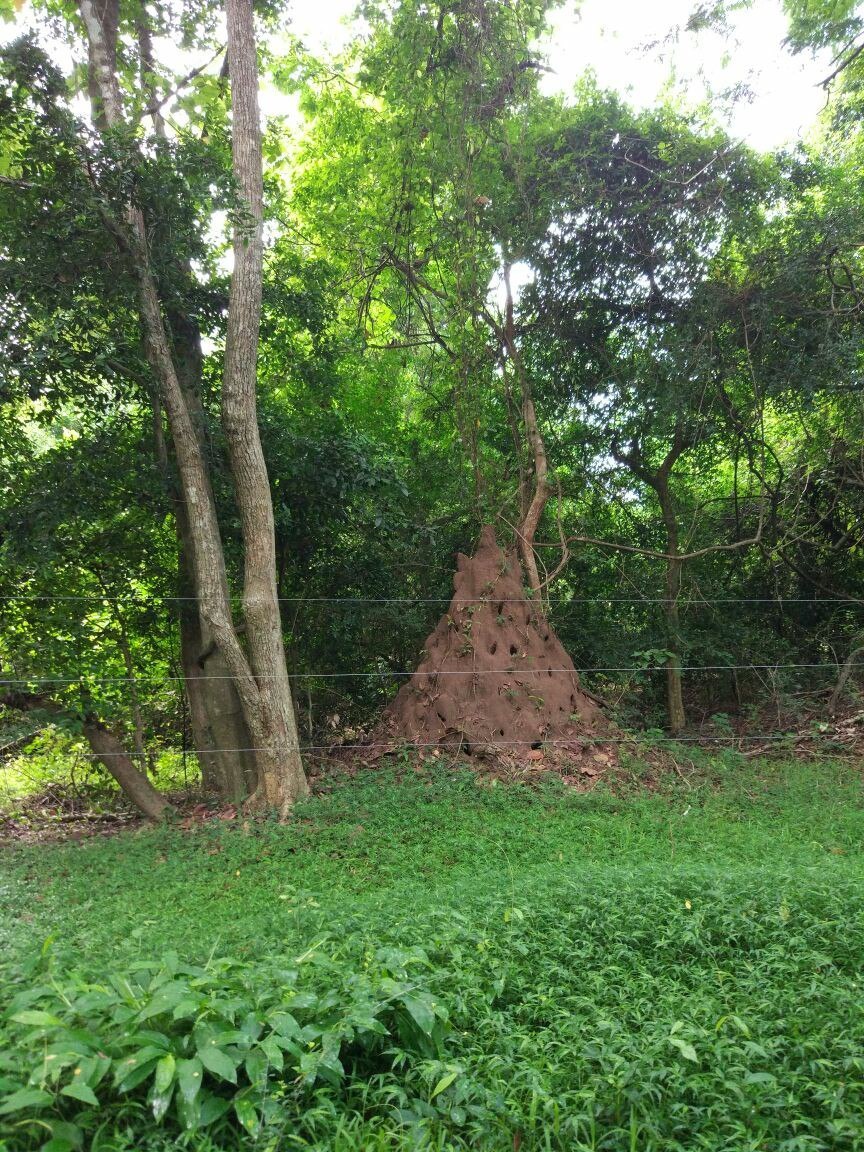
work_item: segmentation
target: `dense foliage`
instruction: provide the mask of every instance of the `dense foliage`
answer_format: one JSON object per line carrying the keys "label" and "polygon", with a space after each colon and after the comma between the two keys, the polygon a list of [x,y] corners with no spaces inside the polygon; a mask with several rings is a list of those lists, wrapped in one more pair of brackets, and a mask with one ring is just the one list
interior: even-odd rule
{"label": "dense foliage", "polygon": [[546,791],[481,787],[472,773],[435,769],[397,779],[371,773],[308,802],[292,826],[211,822],[191,832],[162,828],[131,838],[21,848],[9,863],[0,908],[4,981],[11,999],[2,1023],[4,1092],[0,1130],[10,1149],[230,1149],[250,1146],[329,1149],[619,1149],[862,1148],[860,957],[862,945],[861,790],[855,773],[832,765],[756,764],[730,756],[649,795],[637,770],[630,794],[569,795],[552,782]]}
{"label": "dense foliage", "polygon": [[[281,36],[264,58],[272,82],[300,107],[291,136],[272,120],[265,138],[268,241],[259,363],[260,423],[274,503],[278,592],[303,739],[313,746],[340,724],[369,722],[408,670],[448,595],[454,551],[470,550],[480,524],[492,520],[504,542],[518,542],[533,490],[542,513],[531,535],[553,622],[591,688],[618,700],[621,720],[678,727],[720,712],[754,715],[794,691],[826,692],[860,638],[862,453],[860,239],[864,201],[856,104],[857,56],[837,76],[838,94],[818,138],[782,156],[754,156],[704,115],[669,106],[639,114],[584,80],[567,99],[541,96],[543,5],[498,6],[473,1],[433,11],[417,4],[371,5],[342,59],[325,64]],[[6,351],[0,381],[2,670],[15,687],[49,695],[72,717],[95,711],[138,751],[175,746],[186,725],[184,634],[192,591],[177,540],[175,466],[141,339],[130,269],[104,221],[130,193],[145,215],[153,267],[177,341],[194,358],[196,332],[204,337],[199,411],[231,576],[242,564],[240,529],[218,416],[227,295],[220,213],[234,211],[223,78],[216,62],[189,76],[151,56],[166,31],[197,53],[219,45],[204,13],[166,6],[145,38],[124,41],[116,68],[134,115],[127,130],[93,135],[76,96],[88,69],[62,74],[33,34],[2,50],[0,326]],[[792,11],[792,46],[799,51],[858,34],[852,7],[823,24],[812,7]],[[549,468],[541,481],[523,400],[527,387]],[[141,67],[160,110],[150,118],[133,95]],[[51,10],[74,38],[81,30],[67,9]]]}
{"label": "dense foliage", "polygon": [[[855,0],[786,0],[790,51],[826,53],[827,109],[804,142],[765,156],[732,139],[709,109],[667,101],[641,111],[584,75],[569,94],[548,95],[543,43],[554,0],[364,0],[343,51],[321,60],[291,34],[290,4],[227,0],[224,9],[187,0],[0,0],[0,19],[18,23],[0,50],[0,834],[13,837],[0,888],[0,1152],[448,1149],[864,1152],[863,928],[860,674],[864,661],[864,136],[864,16]],[[416,707],[435,708],[435,671],[410,678],[429,650],[458,656],[439,747],[402,748],[380,711],[402,683]],[[487,724],[490,700],[514,711],[514,740],[467,741],[463,701]],[[685,34],[723,28],[732,0],[699,7]],[[562,676],[558,745],[536,680]],[[490,568],[473,589],[471,553],[484,526]],[[450,608],[454,565],[468,593]]]}

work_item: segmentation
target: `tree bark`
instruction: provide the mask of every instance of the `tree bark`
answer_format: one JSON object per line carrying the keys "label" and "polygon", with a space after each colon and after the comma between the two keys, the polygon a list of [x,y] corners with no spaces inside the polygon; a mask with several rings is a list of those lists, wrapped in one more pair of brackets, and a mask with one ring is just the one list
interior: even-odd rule
{"label": "tree bark", "polygon": [[[224,553],[206,460],[173,357],[156,280],[151,267],[144,213],[130,202],[122,225],[105,210],[104,221],[127,251],[137,282],[139,311],[148,361],[156,378],[171,430],[188,533],[188,563],[195,583],[202,639],[212,638],[212,650],[220,654],[240,700],[258,770],[253,808],[276,807],[283,813],[306,790],[284,656],[275,583],[275,550],[271,499],[257,425],[255,387],[262,262],[262,166],[257,104],[257,71],[252,10],[250,0],[229,0],[227,12],[232,91],[234,168],[241,194],[247,203],[249,219],[235,227],[235,272],[232,278],[223,398],[223,416],[245,544],[244,612],[250,656],[248,661],[235,631],[225,573]],[[106,128],[124,126],[122,102],[104,31],[93,0],[78,0],[87,32],[91,67],[97,83]]]}
{"label": "tree bark", "polygon": [[86,25],[89,39],[91,28],[98,29],[97,50],[89,52],[88,67],[88,91],[93,119],[98,130],[102,131],[109,126],[108,114],[104,104],[104,79],[107,74],[113,75],[116,68],[117,42],[119,27],[119,0],[84,0],[79,7]]}
{"label": "tree bark", "polygon": [[533,484],[529,493],[526,489],[526,482],[520,479],[520,502],[522,516],[518,532],[517,547],[532,593],[539,598],[542,588],[534,545],[541,517],[549,498],[548,460],[544,441],[538,424],[531,386],[516,336],[510,262],[506,258],[502,269],[505,288],[505,318],[502,334],[504,346],[519,384],[522,423],[531,453],[533,465]]}
{"label": "tree bark", "polygon": [[275,533],[270,488],[257,422],[257,361],[262,289],[263,239],[263,186],[256,44],[252,0],[227,0],[227,45],[231,88],[233,169],[245,216],[234,221],[234,269],[231,283],[222,395],[222,418],[241,522],[244,546],[243,612],[250,662],[258,687],[262,733],[257,759],[259,783],[248,804],[254,809],[274,807],[283,810],[308,791],[301,758],[283,642],[275,565]]}
{"label": "tree bark", "polygon": [[95,756],[115,780],[132,804],[151,820],[157,821],[173,810],[173,805],[152,786],[145,773],[139,770],[125,751],[120,741],[98,720],[88,717],[83,726],[83,731]]}
{"label": "tree bark", "polygon": [[[146,773],[138,769],[118,738],[96,717],[88,714],[83,724],[83,732],[94,755],[117,782],[123,792],[135,807],[151,820],[158,820],[174,809],[172,804],[156,790],[147,778]],[[48,697],[32,693],[10,692],[0,697],[0,703],[12,709],[29,712],[41,710],[55,716],[63,716],[65,711],[61,705]]]}
{"label": "tree bark", "polygon": [[660,465],[653,471],[645,461],[638,441],[634,440],[626,452],[613,442],[611,449],[613,457],[653,490],[659,502],[666,538],[666,563],[663,611],[666,635],[666,646],[670,654],[666,664],[666,693],[668,726],[672,734],[678,734],[686,725],[687,719],[683,701],[679,602],[683,562],[680,557],[679,532],[675,505],[669,482],[675,464],[691,444],[683,422],[677,422],[670,448]]}
{"label": "tree bark", "polygon": [[[258,783],[254,745],[243,712],[242,704],[225,659],[208,628],[184,600],[181,621],[181,658],[194,733],[195,715],[202,723],[206,718],[206,743],[195,745],[207,761],[206,767],[199,754],[203,777],[205,772],[226,799],[238,801],[249,795]],[[169,313],[173,355],[185,401],[195,428],[200,450],[205,458],[212,453],[200,391],[203,363],[199,327],[190,317],[175,309]],[[177,497],[175,513],[180,557],[180,571],[186,593],[194,595],[196,584],[193,571],[189,516],[181,497]],[[224,560],[221,556],[220,579],[224,586],[224,596],[229,599],[229,589]]]}
{"label": "tree bark", "polygon": [[836,715],[841,698],[854,669],[856,661],[864,654],[864,646],[858,646],[850,652],[842,667],[829,702],[829,713],[832,717]]}

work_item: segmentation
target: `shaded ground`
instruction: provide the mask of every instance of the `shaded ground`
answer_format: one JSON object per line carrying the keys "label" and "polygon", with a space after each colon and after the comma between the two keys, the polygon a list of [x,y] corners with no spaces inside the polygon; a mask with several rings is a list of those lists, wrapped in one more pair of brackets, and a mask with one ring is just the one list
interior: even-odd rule
{"label": "shaded ground", "polygon": [[[785,726],[770,733],[771,717],[765,714],[722,731],[711,725],[687,733],[678,741],[619,730],[598,747],[586,745],[582,754],[574,758],[571,748],[553,743],[534,748],[498,749],[492,754],[454,756],[444,747],[411,748],[370,738],[366,747],[356,745],[356,729],[345,746],[335,740],[327,754],[307,759],[306,768],[314,795],[327,795],[344,782],[395,769],[397,778],[428,776],[454,767],[472,772],[481,786],[524,785],[537,791],[556,781],[568,792],[588,792],[599,786],[616,795],[629,795],[633,788],[653,793],[677,786],[698,788],[715,777],[705,766],[715,760],[747,771],[751,760],[846,763],[853,774],[864,766],[864,712],[852,701],[835,717],[827,721],[817,701],[802,701],[798,711],[780,717]],[[35,788],[29,795],[4,796],[0,790],[0,844],[48,843],[110,836],[143,828],[147,824],[119,792],[97,776],[84,784],[57,783]],[[245,822],[237,808],[190,787],[166,791],[179,813],[176,825],[187,830],[206,821]]]}

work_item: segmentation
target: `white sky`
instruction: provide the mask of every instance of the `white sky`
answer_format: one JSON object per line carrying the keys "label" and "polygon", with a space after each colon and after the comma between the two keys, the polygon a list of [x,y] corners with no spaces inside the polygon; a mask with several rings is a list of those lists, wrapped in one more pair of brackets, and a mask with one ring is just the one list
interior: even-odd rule
{"label": "white sky", "polygon": [[[552,34],[544,47],[553,72],[542,79],[545,90],[568,92],[585,69],[593,69],[601,87],[619,90],[633,105],[649,106],[670,89],[696,105],[712,92],[711,105],[735,135],[761,150],[792,142],[806,133],[826,99],[818,83],[831,70],[825,59],[815,62],[808,56],[793,57],[783,46],[785,23],[779,0],[753,0],[750,9],[733,15],[733,36],[729,39],[705,31],[696,36],[685,32],[670,42],[670,33],[683,26],[698,0],[582,0],[566,0],[554,16]],[[343,46],[350,34],[349,21],[358,0],[293,0],[290,11],[293,29],[316,54]],[[726,108],[719,94],[739,84],[747,84],[753,97]],[[288,112],[285,99],[264,90],[264,112]],[[0,43],[10,39],[28,20],[28,4],[15,25],[0,25]],[[158,44],[157,53],[171,50],[172,46]]]}
{"label": "white sky", "polygon": [[[676,42],[649,49],[645,43],[666,40],[672,30],[685,24],[697,0],[586,0],[580,5],[568,0],[554,16],[553,31],[546,49],[554,74],[544,79],[545,90],[568,92],[585,69],[594,68],[600,87],[616,89],[638,106],[649,106],[666,90],[674,73],[676,90],[683,90],[689,103],[701,102],[709,88],[717,93],[745,82],[754,96],[751,102],[740,101],[725,120],[734,134],[759,149],[769,149],[795,140],[807,131],[826,99],[818,83],[830,70],[824,62],[815,62],[807,56],[792,57],[782,45],[786,27],[779,0],[753,0],[752,9],[733,16],[734,40],[703,32],[696,36],[684,32]],[[292,27],[313,51],[327,46],[339,48],[348,37],[347,23],[356,0],[293,0]],[[712,101],[719,110],[719,99]]]}

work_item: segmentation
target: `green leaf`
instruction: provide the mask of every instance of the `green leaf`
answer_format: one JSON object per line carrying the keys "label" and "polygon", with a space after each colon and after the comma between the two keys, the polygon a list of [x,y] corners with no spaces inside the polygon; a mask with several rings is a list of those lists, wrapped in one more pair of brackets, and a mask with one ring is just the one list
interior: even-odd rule
{"label": "green leaf", "polygon": [[231,1100],[211,1094],[201,1101],[199,1120],[200,1126],[205,1127],[219,1119],[231,1108]]}
{"label": "green leaf", "polygon": [[302,1031],[300,1025],[294,1016],[286,1012],[278,1012],[271,1015],[268,1020],[273,1030],[281,1036],[293,1038],[300,1038]]}
{"label": "green leaf", "polygon": [[177,1064],[177,1078],[181,1096],[185,1102],[190,1103],[195,1099],[201,1087],[203,1076],[203,1065],[197,1057],[186,1060],[180,1060]]}
{"label": "green leaf", "polygon": [[185,1019],[197,1015],[201,1008],[201,1000],[185,999],[177,1003],[172,1012],[172,1019],[177,1020]]}
{"label": "green leaf", "polygon": [[402,1004],[424,1034],[431,1035],[436,1021],[436,1017],[433,1009],[428,1000],[413,996],[402,996]]}
{"label": "green leaf", "polygon": [[267,1058],[269,1062],[277,1071],[281,1071],[284,1065],[284,1060],[281,1048],[273,1037],[268,1037],[260,1043],[260,1048]]}
{"label": "green leaf", "polygon": [[125,1090],[138,1084],[147,1076],[152,1065],[164,1055],[164,1050],[152,1046],[147,1046],[116,1064],[114,1080],[115,1086]]}
{"label": "green leaf", "polygon": [[757,1084],[772,1085],[776,1084],[776,1077],[769,1073],[761,1072],[751,1072],[746,1075],[744,1079],[744,1084]]}
{"label": "green leaf", "polygon": [[247,1076],[251,1084],[257,1084],[262,1081],[266,1081],[267,1072],[269,1063],[266,1053],[259,1047],[249,1052],[246,1056],[244,1064]]}
{"label": "green leaf", "polygon": [[173,1055],[170,1052],[157,1062],[154,1079],[154,1093],[160,1095],[165,1093],[172,1083],[174,1079],[176,1063]]}
{"label": "green leaf", "polygon": [[0,1105],[0,1115],[6,1115],[29,1108],[41,1108],[51,1103],[53,1098],[49,1093],[39,1089],[22,1088],[8,1096]]}
{"label": "green leaf", "polygon": [[63,1023],[59,1018],[47,1012],[33,1009],[35,1010],[27,1010],[14,1014],[11,1018],[12,1021],[25,1025],[37,1027],[54,1027],[59,1026]]}
{"label": "green leaf", "polygon": [[99,1107],[99,1101],[92,1089],[85,1083],[79,1080],[75,1080],[63,1088],[60,1093],[63,1095],[91,1105],[95,1107]]}
{"label": "green leaf", "polygon": [[198,1057],[205,1068],[220,1078],[236,1084],[237,1080],[235,1063],[227,1053],[211,1044],[204,1044],[198,1050]]}
{"label": "green leaf", "polygon": [[432,1093],[431,1100],[436,1097],[453,1083],[459,1074],[459,1069],[448,1073],[441,1078],[436,1085]]}
{"label": "green leaf", "polygon": [[[61,1146],[64,1150],[81,1148],[83,1141],[83,1132],[76,1124],[61,1120],[50,1120],[51,1140],[45,1145],[43,1145],[42,1152],[47,1148],[52,1152],[60,1152]],[[48,1147],[56,1140],[53,1149]]]}
{"label": "green leaf", "polygon": [[154,1016],[169,1012],[181,1004],[190,999],[188,986],[182,982],[162,984],[155,992],[149,1004],[144,1007],[137,1018],[142,1022]]}
{"label": "green leaf", "polygon": [[691,1062],[698,1063],[699,1059],[696,1050],[692,1044],[677,1037],[669,1037],[669,1042],[675,1046],[684,1058]]}
{"label": "green leaf", "polygon": [[173,1085],[170,1085],[166,1091],[162,1093],[154,1091],[151,1092],[150,1099],[151,1106],[154,1118],[157,1122],[161,1121],[167,1112],[173,1096]]}
{"label": "green leaf", "polygon": [[243,1127],[253,1136],[257,1136],[260,1126],[260,1121],[257,1110],[251,1101],[247,1098],[240,1097],[234,1101],[234,1109],[238,1119]]}

